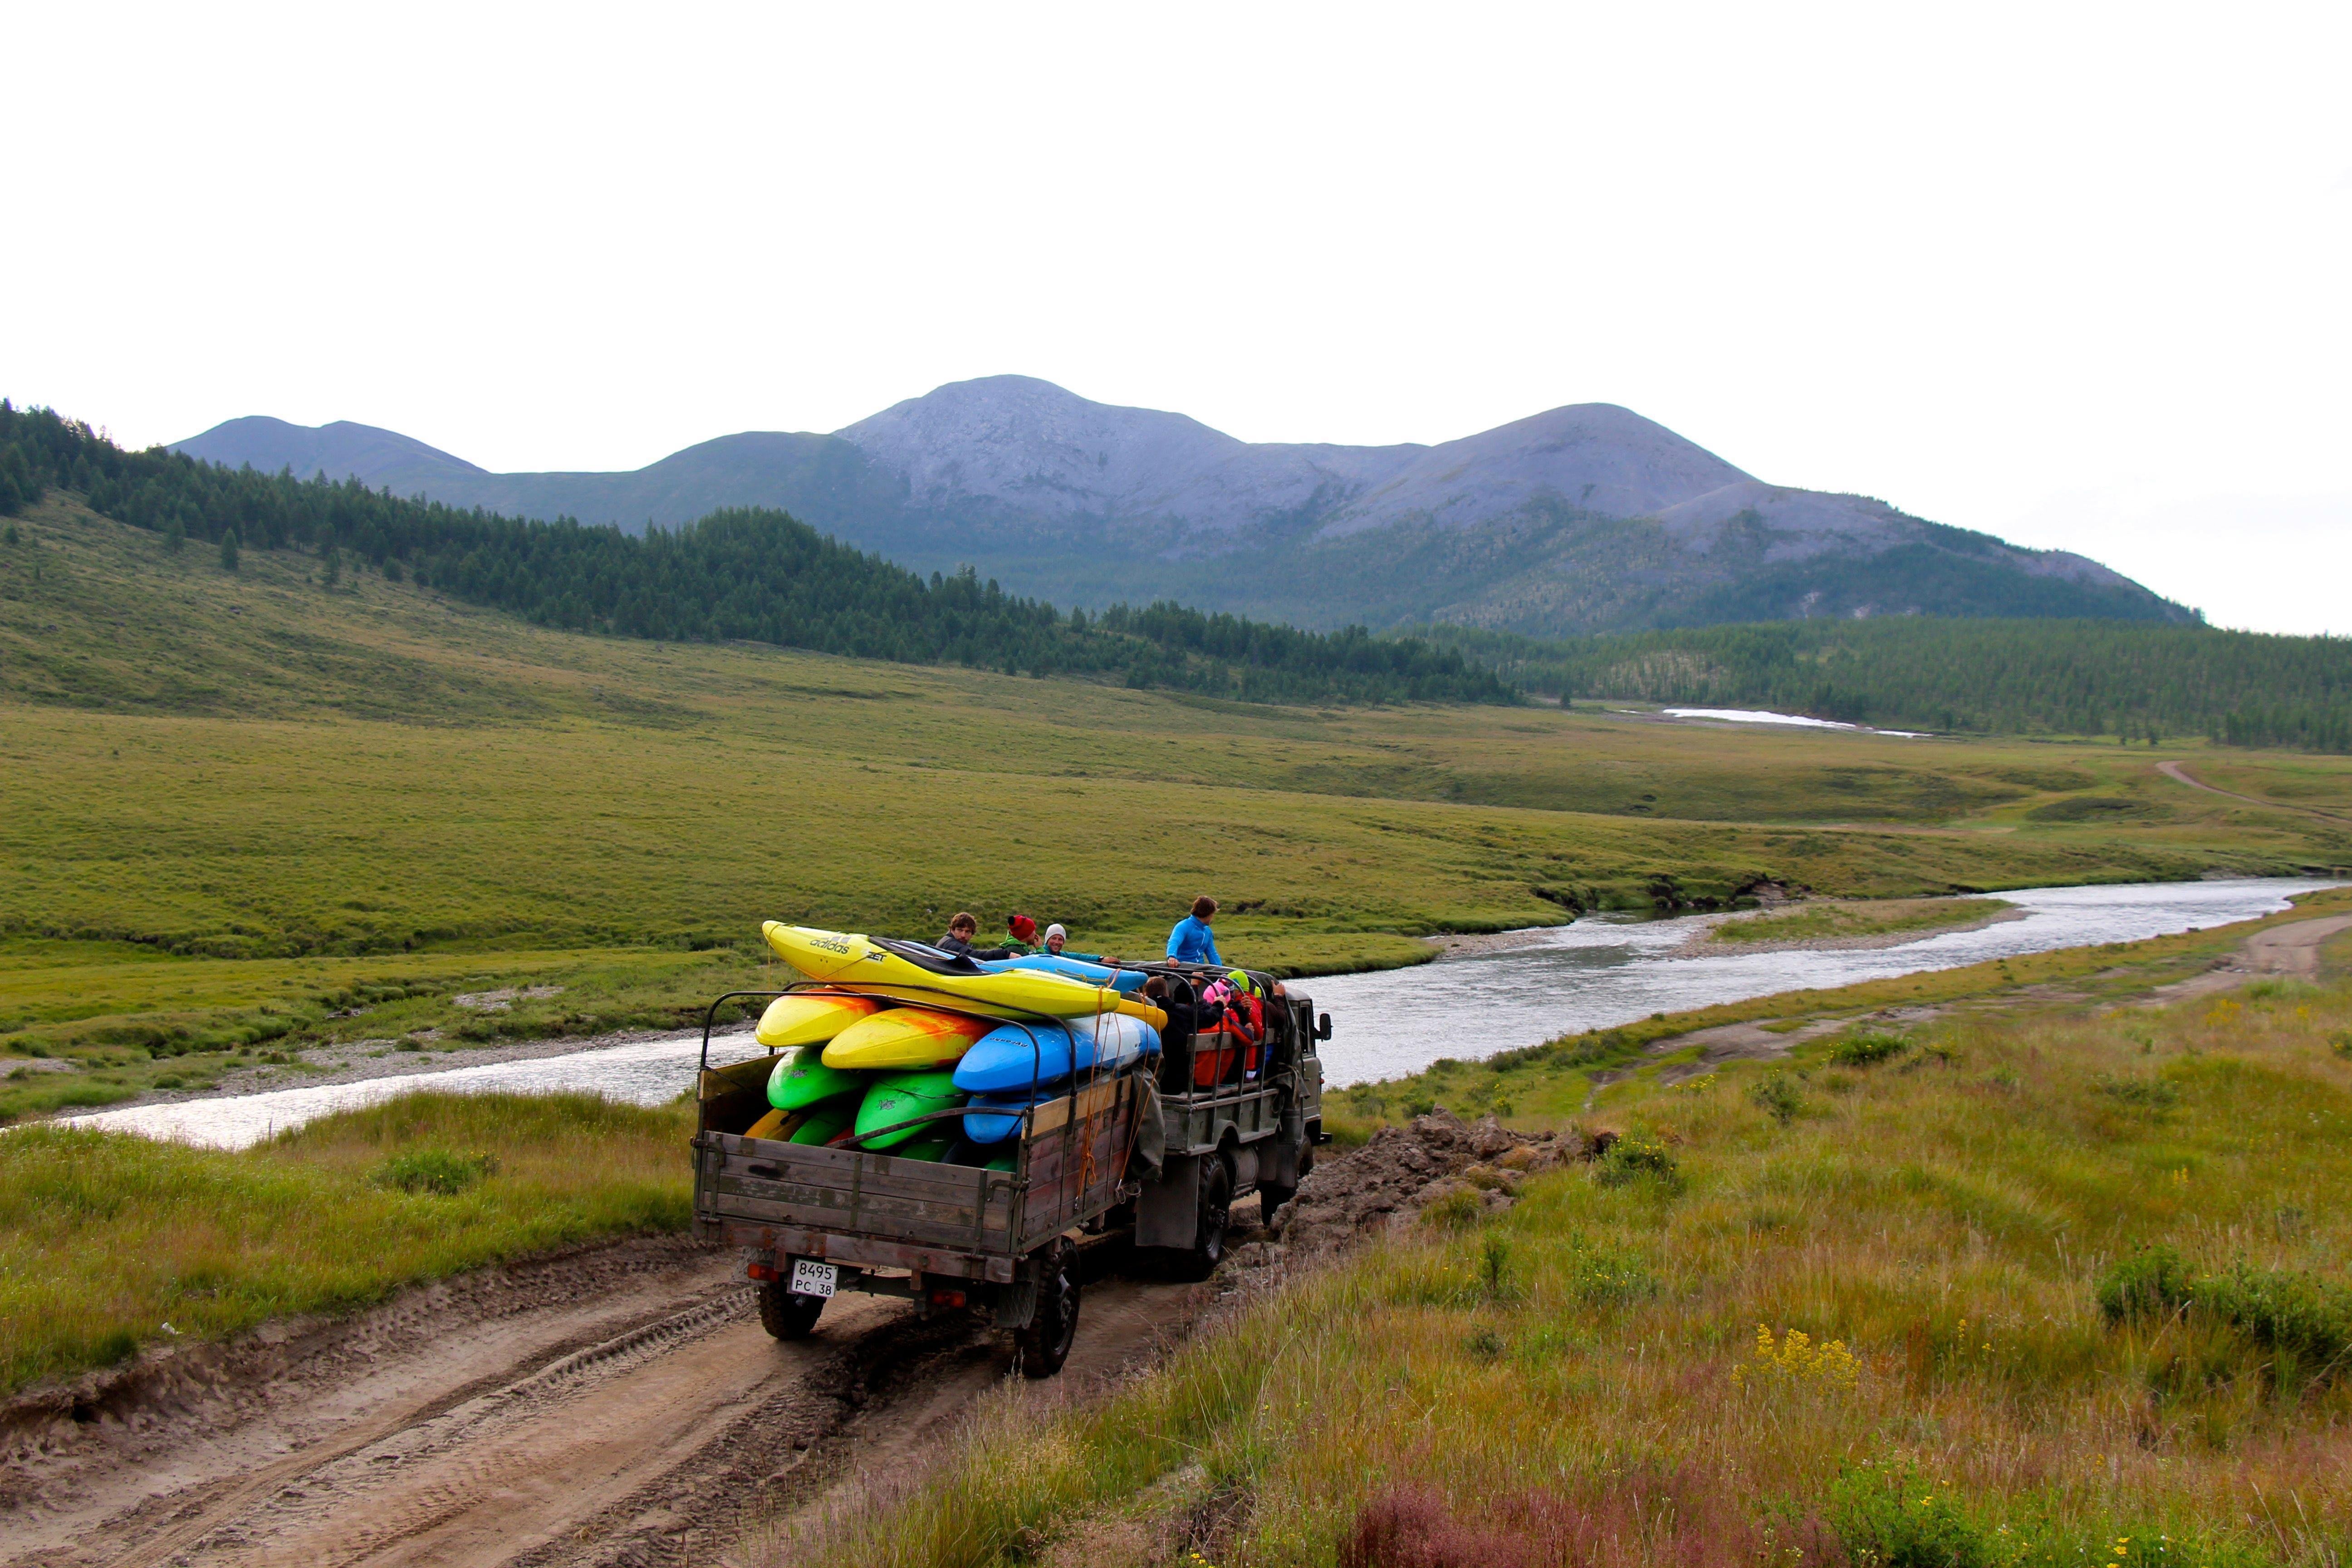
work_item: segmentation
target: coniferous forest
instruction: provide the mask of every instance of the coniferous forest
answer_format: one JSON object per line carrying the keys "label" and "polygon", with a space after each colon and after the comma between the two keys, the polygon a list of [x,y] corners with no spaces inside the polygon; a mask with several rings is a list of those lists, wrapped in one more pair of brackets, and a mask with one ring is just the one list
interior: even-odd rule
{"label": "coniferous forest", "polygon": [[241,550],[311,549],[336,566],[345,556],[470,603],[501,609],[550,627],[664,640],[748,641],[899,662],[955,664],[1015,673],[1078,675],[1256,701],[1510,701],[1516,694],[1486,668],[1420,638],[1374,638],[1360,628],[1322,635],[1164,604],[1062,614],[1050,605],[1007,595],[971,572],[924,578],[826,537],[779,510],[724,510],[680,529],[631,536],[614,527],[521,521],[373,491],[360,484],[228,468],[158,449],[132,452],[47,409],[17,410],[0,400],[0,516],[16,513],[53,487],[79,493],[94,511],[162,535],[175,547],[202,540],[234,571]]}
{"label": "coniferous forest", "polygon": [[1727,626],[1549,641],[1458,626],[1431,628],[1425,635],[1440,645],[1460,650],[1525,689],[1576,698],[1771,710],[1872,726],[1950,732],[2059,733],[2142,742],[2201,734],[2221,744],[2352,752],[2352,638],[2279,636],[2143,622],[1887,617]]}
{"label": "coniferous forest", "polygon": [[16,514],[53,487],[79,493],[94,510],[160,534],[176,548],[202,541],[232,571],[241,550],[309,549],[335,565],[346,557],[459,598],[562,629],[668,640],[747,640],[864,658],[1092,678],[1260,701],[1510,701],[1520,689],[1559,697],[1771,709],[1860,724],[1949,732],[2108,734],[2128,742],[2200,735],[2224,744],[2352,753],[2352,639],[2276,636],[2147,622],[1878,617],[1709,626],[1550,640],[1444,625],[1403,637],[1314,633],[1165,603],[1087,613],[1008,595],[971,572],[925,578],[823,535],[779,510],[735,509],[640,537],[571,521],[527,521],[372,491],[356,482],[233,470],[158,449],[127,452],[79,422],[0,402],[0,516]]}

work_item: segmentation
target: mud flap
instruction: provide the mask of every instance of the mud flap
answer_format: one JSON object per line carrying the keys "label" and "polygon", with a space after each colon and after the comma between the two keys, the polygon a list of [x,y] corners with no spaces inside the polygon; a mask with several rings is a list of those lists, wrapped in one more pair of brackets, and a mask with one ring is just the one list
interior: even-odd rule
{"label": "mud flap", "polygon": [[1039,1297],[1039,1282],[1034,1263],[1023,1267],[1014,1282],[999,1287],[995,1297],[993,1323],[996,1328],[1017,1331],[1028,1327],[1034,1317]]}
{"label": "mud flap", "polygon": [[1145,1184],[1138,1201],[1135,1242],[1139,1247],[1189,1247],[1194,1244],[1198,1231],[1202,1156],[1178,1155],[1165,1158],[1160,1180]]}
{"label": "mud flap", "polygon": [[1293,1191],[1298,1185],[1301,1174],[1299,1168],[1300,1133],[1292,1119],[1286,1118],[1284,1131],[1278,1142],[1262,1153],[1257,1180],[1261,1186]]}
{"label": "mud flap", "polygon": [[1163,1111],[1156,1086],[1149,1077],[1138,1074],[1134,1079],[1139,1088],[1136,1121],[1131,1145],[1130,1163],[1133,1173],[1148,1183],[1155,1181],[1161,1175],[1166,1146],[1166,1132]]}

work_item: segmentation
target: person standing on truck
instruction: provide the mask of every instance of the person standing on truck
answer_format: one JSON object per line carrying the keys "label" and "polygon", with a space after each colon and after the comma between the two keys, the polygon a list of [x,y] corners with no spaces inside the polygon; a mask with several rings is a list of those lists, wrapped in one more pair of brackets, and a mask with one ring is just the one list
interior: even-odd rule
{"label": "person standing on truck", "polygon": [[1172,929],[1167,945],[1167,955],[1170,960],[1185,963],[1206,963],[1222,966],[1224,963],[1217,949],[1211,924],[1219,908],[1216,900],[1202,894],[1194,900],[1189,916],[1176,923]]}

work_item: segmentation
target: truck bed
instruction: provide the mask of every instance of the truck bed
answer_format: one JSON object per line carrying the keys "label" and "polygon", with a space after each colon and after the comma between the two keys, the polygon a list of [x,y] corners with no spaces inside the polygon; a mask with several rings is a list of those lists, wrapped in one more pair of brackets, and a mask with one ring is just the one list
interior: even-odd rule
{"label": "truck bed", "polygon": [[1002,1145],[1017,1152],[1012,1173],[895,1158],[891,1154],[747,1138],[740,1133],[766,1107],[762,1086],[776,1058],[770,1056],[702,1074],[695,1199],[697,1232],[713,1239],[783,1255],[1010,1283],[1019,1259],[1060,1233],[1097,1218],[1133,1194],[1129,1167],[1138,1111],[1149,1084],[1139,1072],[1110,1078],[1036,1108],[1026,1135]]}

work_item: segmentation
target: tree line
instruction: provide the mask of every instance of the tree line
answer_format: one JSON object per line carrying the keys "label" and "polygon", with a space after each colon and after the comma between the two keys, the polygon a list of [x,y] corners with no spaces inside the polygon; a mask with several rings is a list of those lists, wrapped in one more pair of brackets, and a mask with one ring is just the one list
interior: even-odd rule
{"label": "tree line", "polygon": [[1086,613],[1007,594],[972,571],[923,577],[822,534],[780,510],[736,508],[639,536],[572,520],[527,521],[369,489],[358,481],[233,469],[158,448],[129,452],[82,423],[0,401],[0,515],[15,515],[53,488],[77,492],[93,510],[163,536],[170,549],[203,540],[235,571],[241,549],[317,551],[335,572],[345,557],[462,599],[565,630],[666,640],[755,642],[864,658],[1045,675],[1076,675],[1260,702],[1514,701],[1517,693],[1489,668],[1420,637],[1372,637],[1360,627],[1323,635],[1165,604]]}
{"label": "tree line", "polygon": [[2153,742],[2162,736],[2204,735],[2221,744],[2352,753],[2352,637],[2281,636],[2145,622],[1884,617],[1727,626],[1546,641],[1475,628],[1432,627],[1421,635],[1470,657],[1521,688],[1560,697],[1772,710],[1859,724],[1951,732],[2053,733]]}

